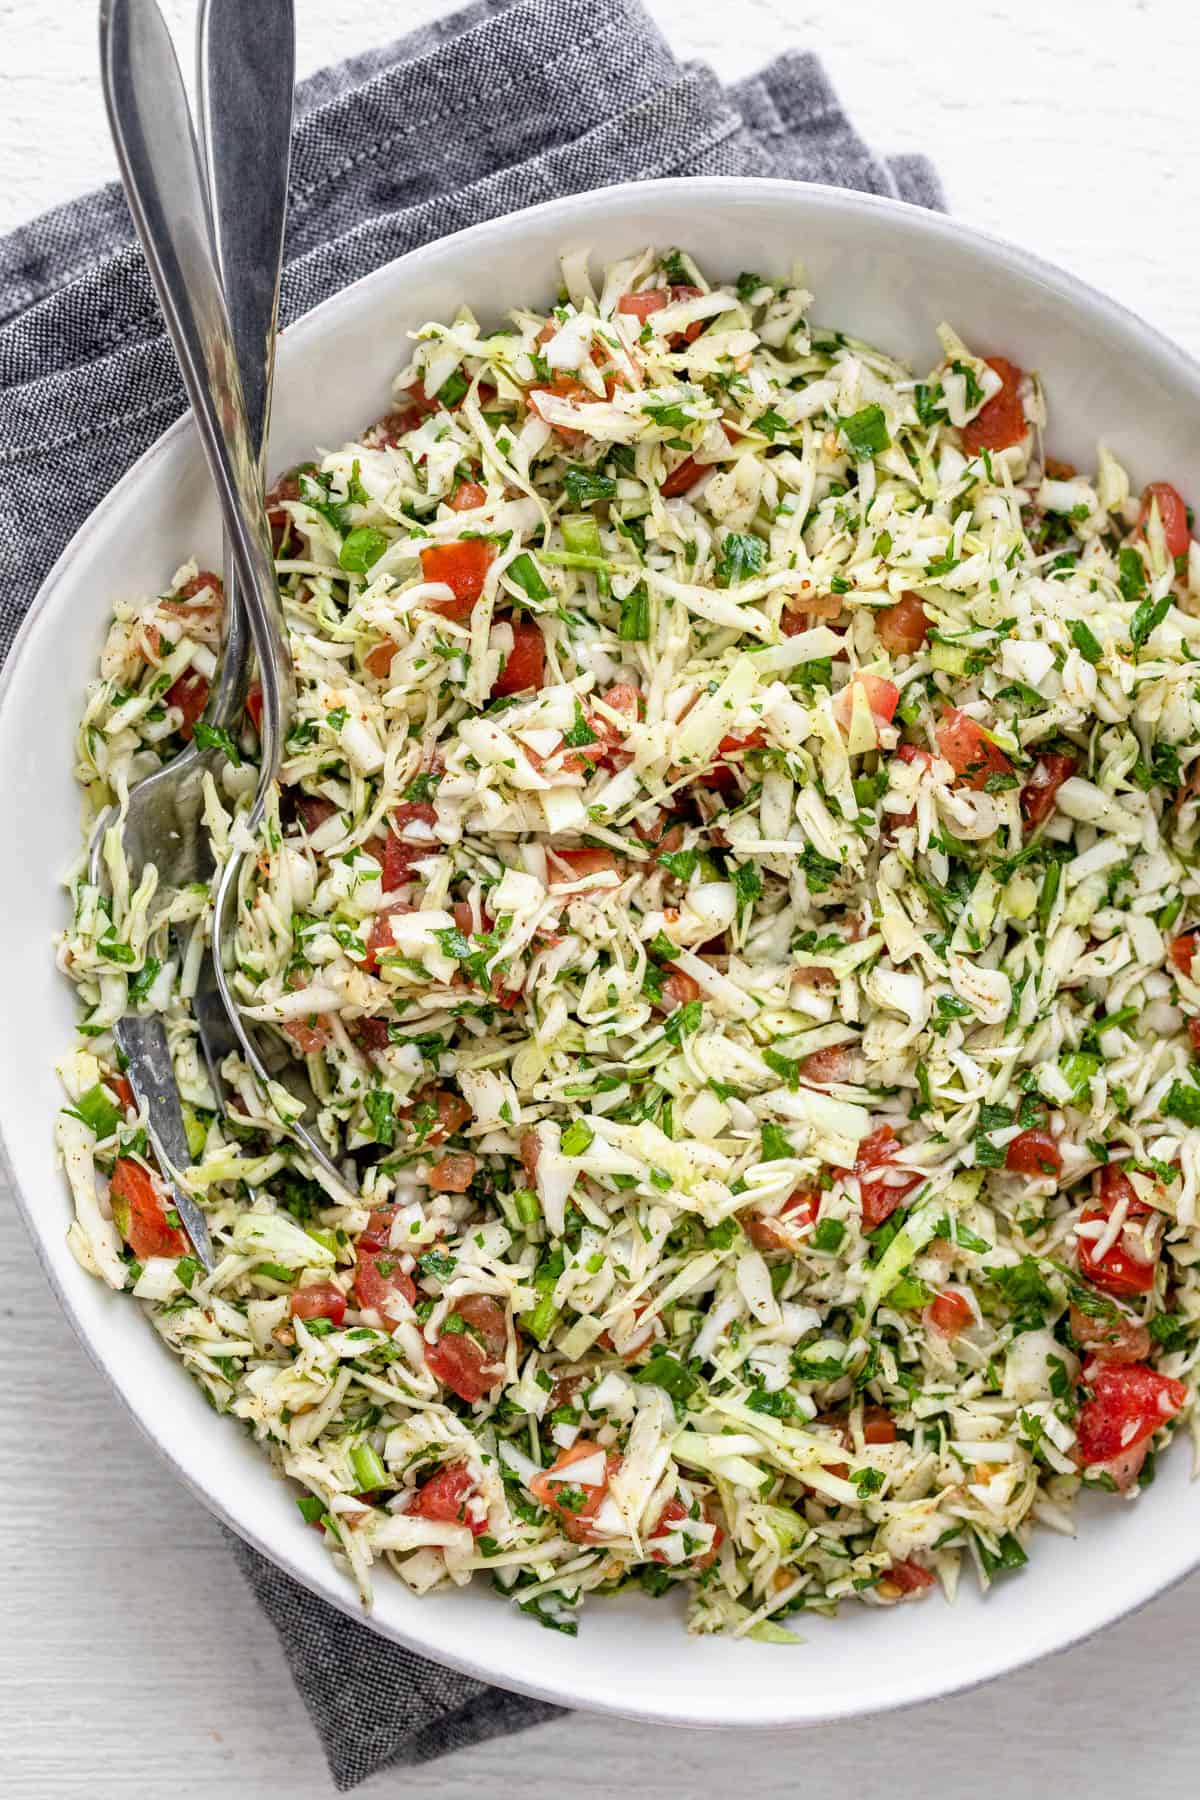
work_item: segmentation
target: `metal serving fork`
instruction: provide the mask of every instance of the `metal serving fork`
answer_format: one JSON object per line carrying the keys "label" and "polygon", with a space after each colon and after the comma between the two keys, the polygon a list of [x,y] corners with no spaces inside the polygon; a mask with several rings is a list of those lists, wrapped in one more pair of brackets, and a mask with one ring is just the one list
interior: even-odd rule
{"label": "metal serving fork", "polygon": [[[176,354],[223,514],[231,573],[230,628],[244,606],[257,657],[263,701],[260,731],[262,758],[251,824],[256,823],[279,771],[286,728],[294,702],[293,679],[262,494],[259,450],[266,411],[279,260],[268,266],[268,307],[262,305],[262,270],[240,295],[236,311],[248,334],[246,367],[263,371],[257,392],[258,434],[253,438],[245,410],[233,330],[218,274],[211,217],[185,92],[166,26],[154,0],[101,0],[101,58],[106,102],[125,189]],[[208,8],[203,37],[203,84],[211,95],[221,72],[230,77],[223,96],[205,109],[214,164],[224,164],[229,134],[245,124],[248,70],[256,60],[264,70],[282,64],[286,77],[286,118],[290,122],[291,58],[265,32],[263,10],[234,5]],[[136,837],[125,827],[129,854],[169,866],[172,881],[205,878],[212,866],[197,801],[210,750],[186,754],[134,791],[155,790],[139,804]],[[185,1167],[189,1157],[161,1019],[129,1017],[115,1031],[128,1057],[135,1088],[147,1101],[152,1139],[168,1173]],[[253,260],[236,209],[265,210],[249,199],[274,181],[279,218],[286,186],[286,155],[268,172],[260,156],[247,154],[242,136],[231,166],[232,182],[218,169],[215,203],[226,218],[234,217],[239,263]],[[244,695],[246,648],[234,638],[227,650],[218,693],[234,718]],[[212,1255],[199,1211],[177,1187],[181,1215],[200,1255]],[[273,54],[230,61],[224,54],[239,13],[245,16],[244,44]],[[262,1078],[268,1073],[234,1008],[229,1014],[234,1034]],[[336,1174],[321,1145],[307,1145]]]}

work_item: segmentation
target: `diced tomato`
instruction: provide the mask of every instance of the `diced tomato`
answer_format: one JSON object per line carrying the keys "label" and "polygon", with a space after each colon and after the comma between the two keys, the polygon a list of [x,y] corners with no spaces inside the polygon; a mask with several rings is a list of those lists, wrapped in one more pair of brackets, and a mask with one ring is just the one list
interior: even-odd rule
{"label": "diced tomato", "polygon": [[437,852],[441,846],[431,832],[439,820],[435,806],[427,802],[405,802],[393,810],[386,836],[373,841],[369,848],[378,856],[382,866],[382,892],[390,893],[408,881],[412,864]]}
{"label": "diced tomato", "polygon": [[1157,481],[1149,484],[1143,492],[1138,527],[1143,533],[1150,519],[1153,507],[1157,504],[1168,555],[1174,558],[1187,554],[1191,540],[1186,503],[1171,483]]}
{"label": "diced tomato", "polygon": [[449,618],[460,621],[467,618],[482,592],[487,572],[495,554],[495,547],[483,537],[429,546],[420,552],[422,571],[426,582],[443,584],[453,589],[453,601],[432,603],[431,609]]}
{"label": "diced tomato", "polygon": [[367,956],[363,966],[369,974],[377,974],[379,967],[379,951],[394,947],[394,938],[387,912],[374,914],[367,942]]}
{"label": "diced tomato", "polygon": [[207,706],[210,692],[210,684],[205,677],[194,671],[187,671],[168,688],[164,697],[165,705],[169,708],[178,708],[183,716],[179,730],[182,737],[186,740],[192,739],[195,725],[202,716]]}
{"label": "diced tomato", "polygon": [[522,1134],[519,1147],[520,1158],[528,1180],[532,1184],[536,1182],[541,1146],[537,1132],[531,1129]]}
{"label": "diced tomato", "polygon": [[472,481],[462,481],[456,487],[449,502],[451,509],[458,511],[469,511],[483,506],[487,500],[487,489],[480,484]]}
{"label": "diced tomato", "polygon": [[1053,812],[1058,791],[1065,781],[1075,774],[1078,761],[1072,756],[1057,752],[1049,752],[1039,758],[1027,784],[1021,789],[1020,800],[1021,811],[1026,824],[1035,826],[1043,822]]}
{"label": "diced tomato", "polygon": [[[868,1404],[863,1408],[862,1423],[862,1438],[865,1446],[880,1446],[896,1442],[898,1436],[894,1420],[886,1408],[877,1404]],[[848,1451],[855,1445],[847,1411],[839,1409],[819,1415],[815,1422],[836,1433],[839,1440]],[[845,1480],[849,1473],[849,1465],[845,1463],[825,1464],[828,1473]]]}
{"label": "diced tomato", "polygon": [[413,1124],[423,1145],[436,1146],[460,1130],[472,1116],[471,1108],[461,1096],[448,1089],[427,1087],[418,1091],[411,1106],[406,1109],[402,1117]]}
{"label": "diced tomato", "polygon": [[1150,1354],[1152,1342],[1148,1327],[1123,1313],[1100,1316],[1094,1316],[1071,1304],[1069,1318],[1071,1334],[1082,1350],[1105,1362],[1126,1363],[1142,1363]]}
{"label": "diced tomato", "polygon": [[872,674],[859,671],[838,693],[834,702],[834,715],[843,728],[849,727],[853,706],[853,689],[856,684],[864,690],[871,712],[877,722],[890,723],[895,713],[899,698],[899,688],[891,682]]}
{"label": "diced tomato", "polygon": [[[599,1445],[578,1437],[572,1446],[561,1451],[552,1466],[532,1477],[529,1482],[530,1490],[541,1504],[557,1514],[560,1527],[566,1536],[574,1542],[587,1543],[598,1541],[593,1520],[606,1495],[609,1483],[619,1467],[621,1459],[610,1453],[604,1456],[604,1481],[597,1485],[584,1485],[570,1475],[571,1466],[601,1453]],[[573,1499],[578,1490],[586,1496],[579,1507],[565,1505],[562,1496]]]}
{"label": "diced tomato", "polygon": [[384,1018],[365,1016],[355,1021],[348,1026],[349,1033],[356,1043],[367,1053],[376,1053],[387,1049],[391,1042],[389,1021]]}
{"label": "diced tomato", "polygon": [[325,1015],[317,1014],[308,1019],[295,1019],[284,1022],[282,1029],[291,1039],[303,1056],[317,1053],[327,1046],[330,1035]]}
{"label": "diced tomato", "polygon": [[842,597],[835,594],[815,594],[800,600],[795,600],[781,614],[781,628],[785,636],[798,635],[811,628],[814,622],[820,620],[830,621],[839,618],[844,609]]}
{"label": "diced tomato", "polygon": [[306,1319],[327,1318],[337,1327],[344,1322],[346,1311],[345,1295],[333,1283],[317,1283],[292,1293],[290,1305],[291,1316]]}
{"label": "diced tomato", "polygon": [[338,810],[334,803],[323,796],[300,794],[295,797],[295,811],[306,833],[311,835]]}
{"label": "diced tomato", "polygon": [[416,1288],[411,1276],[402,1268],[396,1253],[384,1246],[377,1249],[365,1245],[365,1238],[360,1238],[356,1246],[356,1270],[353,1290],[361,1307],[373,1309],[390,1316],[401,1317],[401,1310],[395,1302],[402,1299],[410,1306],[416,1302]]}
{"label": "diced tomato", "polygon": [[886,1408],[878,1405],[866,1405],[863,1414],[863,1440],[865,1445],[875,1446],[897,1442],[898,1436],[894,1420]]}
{"label": "diced tomato", "polygon": [[446,1465],[424,1483],[406,1509],[407,1515],[442,1522],[464,1524],[475,1537],[485,1534],[488,1528],[486,1516],[477,1520],[465,1514],[465,1504],[475,1494],[475,1485],[465,1462]]}
{"label": "diced tomato", "polygon": [[936,1579],[933,1573],[911,1560],[903,1560],[892,1564],[883,1579],[899,1589],[905,1595],[920,1593],[934,1585]]}
{"label": "diced tomato", "polygon": [[118,1158],[110,1183],[109,1195],[113,1218],[122,1237],[140,1262],[154,1256],[164,1257],[179,1256],[187,1252],[189,1244],[183,1231],[172,1226],[167,1219],[167,1205],[149,1172],[132,1158]]}
{"label": "diced tomato", "polygon": [[162,611],[180,620],[187,635],[196,640],[214,645],[219,642],[224,609],[224,594],[222,579],[212,571],[202,570],[173,595],[159,602]]}
{"label": "diced tomato", "polygon": [[762,748],[766,742],[766,731],[759,727],[745,733],[737,733],[729,734],[722,738],[717,747],[717,754],[721,759],[743,754],[747,751]]}
{"label": "diced tomato", "polygon": [[164,608],[179,616],[189,616],[186,603],[203,594],[209,594],[216,602],[223,602],[224,594],[222,578],[211,570],[201,570],[191,578],[169,599],[163,602]]}
{"label": "diced tomato", "polygon": [[[695,320],[681,332],[673,334],[669,341],[671,348],[677,350],[694,341],[704,331],[706,320]],[[703,290],[689,284],[673,284],[670,289],[670,299],[673,303],[700,296]]]}
{"label": "diced tomato", "polygon": [[285,506],[285,502],[294,502],[300,499],[300,475],[315,471],[315,464],[309,463],[298,465],[278,480],[265,497],[268,522],[271,528],[274,553],[278,555],[288,535],[291,525],[291,517]]}
{"label": "diced tomato", "polygon": [[919,1174],[895,1169],[894,1160],[900,1145],[891,1126],[883,1124],[859,1144],[852,1172],[859,1182],[862,1199],[862,1218],[864,1231],[873,1231],[891,1216],[906,1194],[919,1184],[922,1178]]}
{"label": "diced tomato", "polygon": [[976,721],[958,708],[949,707],[943,715],[936,732],[939,751],[954,769],[965,786],[977,791],[984,788],[990,775],[1010,775],[1013,767],[1006,755],[995,745]]}
{"label": "diced tomato", "polygon": [[105,1077],[105,1084],[113,1093],[122,1109],[126,1111],[133,1109],[136,1103],[136,1098],[131,1084],[125,1075],[118,1074]]}
{"label": "diced tomato", "polygon": [[[653,1539],[668,1536],[675,1525],[690,1519],[691,1515],[678,1498],[672,1498],[664,1506],[655,1529],[649,1536]],[[700,1508],[706,1522],[715,1525],[711,1547],[702,1554],[692,1559],[694,1566],[701,1571],[708,1569],[715,1562],[725,1535],[713,1517],[711,1502],[707,1497]],[[651,1559],[661,1563],[667,1560],[664,1552],[651,1550]]]}
{"label": "diced tomato", "polygon": [[392,664],[398,647],[391,639],[385,639],[369,651],[364,659],[364,664],[368,671],[378,679],[385,680],[389,677]]}
{"label": "diced tomato", "polygon": [[983,359],[1002,380],[1001,389],[985,403],[974,419],[963,428],[961,434],[962,446],[969,456],[974,456],[983,450],[999,451],[1021,442],[1028,428],[1019,391],[1024,372],[1006,358],[997,356]]}
{"label": "diced tomato", "polygon": [[433,1375],[465,1401],[473,1403],[492,1390],[503,1378],[503,1366],[507,1340],[507,1323],[504,1309],[490,1295],[470,1294],[456,1302],[453,1311],[471,1330],[446,1331],[444,1327],[436,1342],[425,1346],[426,1363]]}
{"label": "diced tomato", "polygon": [[432,828],[437,822],[436,808],[430,801],[403,802],[393,809],[390,815],[393,831],[402,838],[423,842],[428,846],[431,840],[427,831],[411,831],[413,824]]}
{"label": "diced tomato", "polygon": [[935,1329],[947,1337],[953,1337],[974,1322],[974,1313],[968,1300],[959,1290],[945,1289],[937,1293],[926,1308],[926,1320]]}
{"label": "diced tomato", "polygon": [[369,1225],[357,1240],[357,1247],[367,1251],[385,1251],[389,1249],[392,1226],[401,1209],[399,1205],[375,1206],[370,1212]]}
{"label": "diced tomato", "polygon": [[1076,1424],[1078,1450],[1084,1466],[1103,1464],[1130,1451],[1178,1413],[1187,1401],[1188,1391],[1184,1383],[1163,1375],[1144,1363],[1118,1364],[1092,1357],[1083,1366],[1083,1381],[1092,1393],[1081,1407]]}
{"label": "diced tomato", "polygon": [[513,645],[507,655],[501,672],[491,688],[491,698],[515,694],[531,688],[540,689],[544,682],[545,664],[545,641],[539,626],[530,619],[509,619],[513,635]]}
{"label": "diced tomato", "polygon": [[700,998],[702,991],[694,977],[672,966],[662,982],[660,999],[655,1004],[663,1011],[669,1013]]}
{"label": "diced tomato", "polygon": [[820,1194],[817,1190],[796,1189],[778,1213],[772,1216],[753,1214],[742,1217],[742,1222],[751,1241],[761,1250],[794,1249],[797,1235],[811,1227],[817,1220],[820,1207]]}
{"label": "diced tomato", "polygon": [[625,293],[618,300],[616,309],[617,313],[633,316],[643,323],[653,313],[666,307],[669,303],[669,297],[665,290],[657,290],[641,293]]}
{"label": "diced tomato", "polygon": [[410,432],[418,427],[424,418],[438,409],[439,402],[427,396],[422,383],[418,382],[404,392],[407,405],[387,413],[373,425],[367,435],[368,441],[380,448],[393,448]]}
{"label": "diced tomato", "polygon": [[620,874],[620,868],[616,856],[611,850],[599,848],[561,849],[553,848],[551,854],[566,867],[567,875],[561,876],[551,872],[550,887],[574,885],[593,875],[605,873]]}
{"label": "diced tomato", "polygon": [[547,385],[531,390],[527,396],[528,405],[566,441],[572,443],[579,442],[585,434],[580,429],[556,425],[547,418],[540,401],[547,394],[576,405],[595,403],[599,397],[586,386],[569,375],[558,375]]}
{"label": "diced tomato", "polygon": [[[1082,1236],[1077,1239],[1080,1271],[1092,1284],[1116,1296],[1133,1296],[1150,1291],[1154,1284],[1157,1261],[1147,1262],[1126,1246],[1124,1230],[1112,1247],[1098,1259],[1095,1254],[1096,1239]],[[1110,1164],[1101,1169],[1099,1205],[1085,1210],[1081,1217],[1081,1225],[1107,1220],[1116,1205],[1123,1200],[1127,1202],[1125,1220],[1131,1222],[1149,1217],[1154,1210],[1138,1198],[1132,1184],[1123,1173]]]}
{"label": "diced tomato", "polygon": [[700,465],[695,458],[689,455],[673,469],[663,482],[660,490],[664,498],[678,497],[688,492],[705,475],[712,472],[709,467]]}
{"label": "diced tomato", "polygon": [[246,696],[246,716],[261,738],[262,732],[263,697],[262,689],[256,681]]}
{"label": "diced tomato", "polygon": [[366,435],[368,441],[376,448],[394,448],[412,431],[420,425],[422,414],[414,408],[403,408],[388,412],[375,422]]}
{"label": "diced tomato", "polygon": [[1171,960],[1180,972],[1191,977],[1193,960],[1200,945],[1200,928],[1195,927],[1176,937],[1171,943],[1169,952]]}
{"label": "diced tomato", "polygon": [[1033,1128],[1023,1131],[1010,1141],[1006,1149],[1005,1170],[1033,1178],[1049,1176],[1058,1177],[1062,1170],[1062,1157],[1056,1141],[1050,1132],[1041,1128]]}
{"label": "diced tomato", "polygon": [[918,650],[926,641],[929,623],[919,596],[912,592],[905,592],[898,602],[875,615],[876,632],[885,649],[892,655],[909,654]]}
{"label": "diced tomato", "polygon": [[801,1080],[816,1085],[825,1085],[848,1081],[850,1072],[850,1047],[842,1043],[825,1047],[810,1054],[802,1060],[798,1072]]}
{"label": "diced tomato", "polygon": [[430,1168],[428,1179],[429,1187],[436,1191],[461,1193],[468,1189],[476,1171],[477,1164],[475,1156],[464,1152],[452,1152],[443,1157]]}
{"label": "diced tomato", "polygon": [[[564,767],[583,773],[588,766],[614,768],[623,766],[630,760],[623,748],[624,734],[621,728],[597,710],[588,712],[588,725],[595,735],[595,743],[581,747],[577,754],[564,757]],[[638,722],[642,709],[642,697],[638,689],[629,683],[617,683],[601,697],[605,707],[621,715],[631,724]]]}
{"label": "diced tomato", "polygon": [[1200,1018],[1192,1017],[1187,1022],[1192,1049],[1194,1056],[1200,1057]]}

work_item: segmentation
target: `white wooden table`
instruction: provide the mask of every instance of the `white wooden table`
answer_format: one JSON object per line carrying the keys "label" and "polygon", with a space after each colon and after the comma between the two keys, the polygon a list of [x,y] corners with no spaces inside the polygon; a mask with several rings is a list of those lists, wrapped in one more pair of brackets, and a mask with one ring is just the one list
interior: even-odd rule
{"label": "white wooden table", "polygon": [[[7,1530],[0,1595],[0,1790],[13,1796],[200,1797],[225,1782],[240,1800],[284,1794],[302,1800],[333,1793],[319,1751],[274,1639],[224,1555],[214,1522],[169,1476],[112,1400],[59,1314],[11,1208],[0,1205],[0,1506]],[[1024,0],[908,0],[905,6],[813,0],[649,0],[677,49],[737,77],[789,43],[817,48],[865,133],[881,148],[933,151],[957,215],[1023,242],[1107,289],[1200,354],[1200,297],[1193,221],[1200,212],[1200,136],[1195,129],[1195,71],[1200,61],[1200,14],[1180,0],[1066,0],[1037,9]],[[683,1733],[580,1716],[446,1760],[412,1777],[378,1776],[365,1793],[403,1789],[412,1800],[545,1787],[579,1796],[790,1795],[796,1792],[903,1800],[960,1786],[977,1800],[1004,1800],[1054,1781],[1063,1795],[1123,1800],[1137,1766],[1162,1800],[1194,1796],[1200,1767],[1200,1713],[1193,1702],[1200,1665],[1200,1577],[1080,1650],[980,1691],[878,1722],[754,1739]],[[95,8],[83,0],[0,0],[0,232],[112,172],[95,70]],[[304,72],[444,10],[442,0],[301,0],[300,53]],[[191,0],[168,0],[173,22],[189,22]]]}

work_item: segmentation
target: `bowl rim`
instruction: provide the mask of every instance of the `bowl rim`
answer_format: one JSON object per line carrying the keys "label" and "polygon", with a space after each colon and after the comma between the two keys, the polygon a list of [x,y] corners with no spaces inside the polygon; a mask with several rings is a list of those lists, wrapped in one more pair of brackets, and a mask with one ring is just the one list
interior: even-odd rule
{"label": "bowl rim", "polygon": [[[1145,1592],[1078,1630],[1064,1629],[1052,1641],[981,1656],[969,1669],[915,1681],[898,1672],[894,1694],[823,1701],[803,1715],[754,1708],[751,1695],[740,1695],[741,1711],[722,1715],[646,1698],[640,1703],[589,1691],[565,1657],[557,1685],[533,1679],[460,1649],[431,1648],[427,1635],[375,1614],[364,1614],[351,1588],[326,1557],[316,1571],[298,1566],[287,1545],[267,1542],[250,1520],[235,1514],[181,1462],[116,1375],[78,1313],[50,1254],[50,1234],[18,1181],[0,1110],[0,1162],[45,1275],[81,1346],[137,1428],[185,1487],[229,1530],[305,1589],[385,1639],[482,1682],[547,1702],[632,1719],[705,1729],[796,1730],[867,1714],[890,1712],[957,1694],[1081,1644],[1119,1620],[1139,1611],[1200,1567],[1200,1541],[1156,1572]],[[511,238],[531,224],[563,219],[564,234],[578,239],[589,214],[642,199],[685,199],[699,214],[707,201],[734,191],[792,205],[818,223],[822,215],[896,216],[906,232],[933,245],[965,239],[1011,271],[1122,333],[1135,332],[1157,361],[1190,383],[1200,401],[1200,360],[1125,304],[1038,254],[960,218],[892,198],[824,184],[776,178],[713,175],[617,183],[554,198],[468,226],[390,259],[329,296],[287,325],[287,361],[303,360],[308,338],[341,306],[447,252],[484,249],[492,239]],[[142,479],[148,463],[161,457],[193,427],[189,408],[142,452],[87,517],[47,572],[14,640],[0,676],[0,708],[16,685],[40,619],[61,583],[89,554],[102,521]],[[419,1603],[410,1612],[415,1625],[422,1618]]]}

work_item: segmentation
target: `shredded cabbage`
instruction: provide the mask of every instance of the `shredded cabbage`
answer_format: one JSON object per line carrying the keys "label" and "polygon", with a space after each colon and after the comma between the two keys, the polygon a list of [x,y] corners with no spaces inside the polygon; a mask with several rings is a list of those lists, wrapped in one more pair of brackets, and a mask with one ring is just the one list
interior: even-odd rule
{"label": "shredded cabbage", "polygon": [[[1175,491],[1157,483],[1138,504],[1111,449],[1090,479],[1044,455],[1039,382],[941,332],[945,358],[922,382],[884,352],[812,323],[801,277],[710,285],[686,254],[642,252],[592,280],[580,255],[565,261],[563,299],[485,330],[468,309],[418,332],[388,417],[280,482],[269,498],[299,694],[281,781],[238,902],[234,983],[244,1010],[308,1068],[345,1190],[325,1186],[290,1134],[291,1098],[231,1057],[212,1093],[190,1009],[212,911],[207,887],[167,893],[108,837],[103,895],[76,868],[58,957],[83,1006],[58,1140],[75,1202],[70,1241],[86,1268],[132,1293],[215,1405],[254,1432],[365,1597],[380,1559],[419,1592],[484,1573],[541,1624],[571,1632],[587,1592],[686,1590],[691,1628],[791,1643],[786,1614],[906,1601],[971,1564],[983,1583],[1023,1562],[1035,1522],[1061,1530],[1081,1483],[1131,1493],[1194,1400],[1200,1328],[1200,987],[1192,954],[1200,921],[1200,570]],[[119,605],[79,731],[79,774],[93,816],[175,754],[202,714],[222,629],[220,579],[187,563],[162,595]],[[128,1009],[164,1014],[218,1266],[206,1279],[174,1217],[116,1063],[110,1027]],[[204,810],[218,864],[243,840],[257,748],[253,705]]]}

